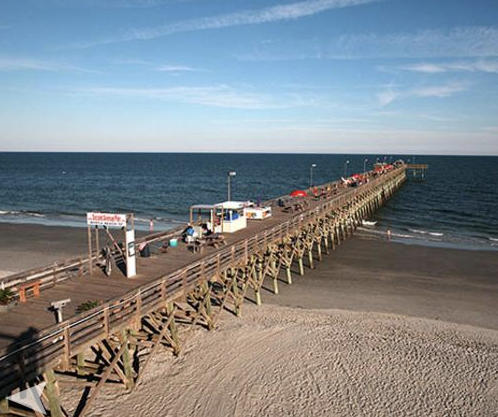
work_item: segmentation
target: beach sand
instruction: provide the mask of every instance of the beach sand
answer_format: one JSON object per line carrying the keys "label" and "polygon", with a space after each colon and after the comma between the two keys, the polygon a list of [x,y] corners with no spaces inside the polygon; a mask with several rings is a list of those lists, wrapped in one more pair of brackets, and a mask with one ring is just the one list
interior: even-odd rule
{"label": "beach sand", "polygon": [[280,284],[278,297],[268,291],[262,292],[263,301],[284,306],[304,308],[334,308],[354,311],[391,313],[451,322],[498,330],[498,252],[472,251],[408,245],[354,237],[341,245],[321,262],[315,262],[316,269],[295,280],[292,286]]}
{"label": "beach sand", "polygon": [[[87,229],[75,227],[49,226],[42,225],[5,223],[0,223],[0,276],[18,272],[38,267],[47,266],[54,262],[81,256],[86,256],[88,248],[87,235]],[[111,232],[117,237],[120,232],[119,230]],[[144,232],[137,232],[136,236],[142,236]],[[102,231],[101,237],[105,236]]]}
{"label": "beach sand", "polygon": [[188,342],[185,352],[177,359],[167,355],[156,357],[138,388],[131,394],[124,394],[122,390],[107,388],[96,401],[90,416],[122,416],[126,415],[174,417],[191,416],[472,416],[495,416],[498,411],[498,332],[479,328],[395,315],[351,312],[340,310],[298,310],[290,308],[265,305],[261,307],[247,306],[243,318],[226,317],[215,332],[196,331]]}
{"label": "beach sand", "polygon": [[57,261],[68,259],[84,254],[87,249],[87,232],[85,228],[79,228],[37,225],[4,223],[0,223],[0,271],[18,272],[36,267],[45,266]]}
{"label": "beach sand", "polygon": [[[181,357],[175,358],[166,350],[157,355],[143,377],[141,385],[131,394],[125,394],[120,387],[105,387],[93,405],[90,416],[252,416],[497,416],[498,412],[498,259],[497,253],[448,250],[367,240],[355,237],[342,244],[303,277],[293,275],[294,285],[279,283],[279,296],[262,291],[263,306],[257,307],[249,302],[245,304],[242,319],[225,313],[214,332],[198,328],[188,334]],[[26,260],[16,261],[17,254],[22,252],[40,262],[50,256],[76,255],[86,248],[86,236],[64,228],[48,230],[19,228],[8,246],[3,233],[0,243],[1,269],[20,267]],[[63,404],[70,409],[76,398],[75,392],[64,389]],[[43,239],[50,240],[53,249],[39,251]],[[14,258],[5,263],[7,248]]]}

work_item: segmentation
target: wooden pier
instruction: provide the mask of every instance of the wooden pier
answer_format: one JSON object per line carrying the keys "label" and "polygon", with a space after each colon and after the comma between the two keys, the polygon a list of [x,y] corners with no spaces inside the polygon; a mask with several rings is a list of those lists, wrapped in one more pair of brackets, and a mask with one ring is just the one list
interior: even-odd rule
{"label": "wooden pier", "polygon": [[[290,285],[294,274],[302,275],[350,235],[363,219],[369,218],[405,181],[407,165],[400,165],[383,174],[367,173],[368,183],[355,187],[345,187],[339,182],[331,184],[337,192],[324,199],[308,198],[309,208],[297,213],[287,213],[274,206],[274,216],[263,221],[252,221],[247,228],[226,236],[226,245],[208,248],[202,253],[191,253],[184,244],[163,253],[156,250],[151,258],[138,258],[138,276],[128,280],[117,270],[109,278],[94,266],[91,275],[89,266],[98,264],[100,254],[94,252],[90,260],[81,258],[19,274],[0,280],[0,288],[10,288],[16,295],[26,283],[39,282],[40,295],[36,298],[32,297],[0,316],[0,414],[26,416],[37,414],[4,399],[9,395],[42,382],[47,382],[42,399],[51,416],[85,416],[104,384],[120,384],[129,392],[138,385],[153,356],[168,350],[177,356],[181,353],[184,334],[189,327],[198,325],[213,331],[222,311],[228,311],[239,316],[245,298],[259,305],[262,301],[261,288],[267,282],[277,295],[280,284]],[[78,388],[81,394],[78,406],[73,410],[65,409],[58,392],[65,387]],[[55,324],[54,314],[46,309],[52,301],[69,297],[71,301],[64,310],[65,321]],[[137,240],[153,245],[180,234],[180,229],[152,235]],[[86,300],[102,300],[101,305],[83,313],[76,312],[77,306]]]}
{"label": "wooden pier", "polygon": [[406,167],[406,171],[411,171],[413,178],[419,178],[424,179],[425,177],[425,171],[429,168],[429,164],[407,164]]}

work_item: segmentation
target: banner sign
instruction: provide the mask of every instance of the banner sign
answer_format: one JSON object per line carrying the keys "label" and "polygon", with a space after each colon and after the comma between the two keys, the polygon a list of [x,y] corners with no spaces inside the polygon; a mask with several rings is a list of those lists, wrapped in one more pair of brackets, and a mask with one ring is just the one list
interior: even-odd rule
{"label": "banner sign", "polygon": [[92,226],[120,227],[118,228],[126,227],[126,214],[99,213],[93,212],[88,212],[87,215],[87,225]]}

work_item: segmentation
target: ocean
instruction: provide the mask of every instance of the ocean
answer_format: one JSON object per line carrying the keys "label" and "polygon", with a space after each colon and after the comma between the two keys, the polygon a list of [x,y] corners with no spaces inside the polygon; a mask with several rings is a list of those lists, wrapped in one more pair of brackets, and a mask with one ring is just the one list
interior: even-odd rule
{"label": "ocean", "polygon": [[373,218],[377,223],[376,227],[362,232],[382,237],[389,228],[395,239],[407,243],[481,250],[498,250],[498,157],[382,155],[294,154],[235,154],[157,153],[0,153],[0,221],[81,227],[85,225],[85,212],[92,211],[135,213],[137,228],[148,229],[150,219],[154,220],[155,231],[170,228],[187,221],[189,205],[203,203],[209,204],[227,200],[227,171],[235,171],[237,175],[231,178],[232,200],[263,200],[286,194],[293,190],[310,186],[310,164],[317,164],[313,171],[314,184],[324,183],[363,170],[365,159],[368,170],[376,160],[389,162],[401,159],[430,164],[423,179],[410,177],[406,184]]}

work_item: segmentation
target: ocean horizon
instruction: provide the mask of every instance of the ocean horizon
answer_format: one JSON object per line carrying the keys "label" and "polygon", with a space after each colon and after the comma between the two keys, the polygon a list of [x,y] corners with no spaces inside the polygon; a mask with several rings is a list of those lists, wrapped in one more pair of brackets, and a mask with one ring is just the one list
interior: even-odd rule
{"label": "ocean horizon", "polygon": [[21,223],[81,227],[85,226],[85,214],[89,211],[124,212],[135,213],[137,229],[148,230],[150,219],[154,221],[155,230],[163,230],[174,227],[187,221],[189,207],[194,204],[226,201],[227,186],[226,171],[236,171],[237,175],[232,178],[232,195],[235,200],[264,200],[286,194],[293,190],[310,186],[310,164],[318,165],[313,170],[313,183],[321,184],[371,168],[375,161],[393,161],[399,159],[412,162],[430,164],[423,178],[409,176],[407,184],[372,218],[378,223],[376,227],[362,232],[383,237],[389,228],[395,239],[401,242],[435,246],[482,250],[498,250],[498,184],[491,179],[498,178],[498,156],[393,155],[289,153],[169,153],[82,152],[0,152],[0,222]]}

